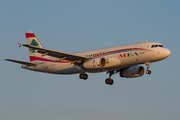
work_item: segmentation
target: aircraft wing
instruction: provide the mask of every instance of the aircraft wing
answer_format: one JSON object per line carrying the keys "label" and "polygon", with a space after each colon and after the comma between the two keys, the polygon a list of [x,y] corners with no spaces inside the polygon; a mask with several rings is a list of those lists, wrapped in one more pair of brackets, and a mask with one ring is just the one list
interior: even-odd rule
{"label": "aircraft wing", "polygon": [[73,54],[63,52],[59,51],[52,50],[50,49],[42,48],[26,44],[21,45],[23,46],[37,50],[39,50],[36,52],[41,53],[43,54],[41,55],[46,55],[58,58],[59,59],[63,60],[76,61],[83,60],[87,59],[87,57]]}
{"label": "aircraft wing", "polygon": [[9,59],[4,59],[11,62],[14,62],[20,64],[31,66],[36,66],[37,64],[36,63],[26,62],[17,60]]}

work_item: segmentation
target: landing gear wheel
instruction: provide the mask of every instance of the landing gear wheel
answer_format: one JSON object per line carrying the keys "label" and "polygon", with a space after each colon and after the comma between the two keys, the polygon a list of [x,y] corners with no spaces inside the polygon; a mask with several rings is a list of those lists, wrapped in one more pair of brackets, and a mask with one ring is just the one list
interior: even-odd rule
{"label": "landing gear wheel", "polygon": [[87,74],[84,74],[83,79],[86,80],[87,80],[88,76]]}
{"label": "landing gear wheel", "polygon": [[106,84],[112,85],[114,83],[113,79],[107,78],[105,81]]}
{"label": "landing gear wheel", "polygon": [[146,73],[147,74],[151,75],[149,74],[151,74],[151,70],[147,70]]}
{"label": "landing gear wheel", "polygon": [[88,76],[89,75],[81,73],[79,76],[80,80],[81,79],[87,80]]}
{"label": "landing gear wheel", "polygon": [[106,73],[109,73],[109,79],[108,77],[105,81],[106,84],[113,85],[114,81],[115,80],[111,79],[111,77],[114,73],[114,71],[109,71]]}
{"label": "landing gear wheel", "polygon": [[149,75],[151,74],[151,70],[149,70],[150,64],[150,62],[145,62],[146,68],[147,66],[146,74],[150,74]]}
{"label": "landing gear wheel", "polygon": [[110,83],[110,79],[108,77],[105,81],[106,84],[109,84]]}
{"label": "landing gear wheel", "polygon": [[83,79],[84,75],[82,72],[79,76],[80,79]]}
{"label": "landing gear wheel", "polygon": [[111,79],[109,85],[113,85],[114,81],[115,80]]}

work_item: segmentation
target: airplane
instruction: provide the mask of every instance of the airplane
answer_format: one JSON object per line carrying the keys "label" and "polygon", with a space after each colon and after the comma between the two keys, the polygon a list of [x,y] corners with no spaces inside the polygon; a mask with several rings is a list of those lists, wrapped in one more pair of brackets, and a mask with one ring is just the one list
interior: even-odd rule
{"label": "airplane", "polygon": [[150,67],[150,63],[159,61],[164,59],[168,57],[171,53],[169,49],[165,48],[162,44],[155,42],[143,42],[125,45],[94,50],[75,53],[69,53],[48,49],[44,48],[35,35],[32,31],[25,33],[27,44],[23,44],[19,43],[19,47],[23,46],[28,48],[29,54],[30,62],[26,62],[17,60],[9,59],[4,59],[8,61],[17,63],[22,64],[21,68],[27,69],[33,71],[55,74],[79,74],[79,78],[86,80],[89,76],[85,73],[91,73],[106,72],[110,75],[105,81],[106,84],[111,85],[115,82],[111,77],[114,73],[119,73],[120,77],[125,78],[133,78],[143,76],[145,72],[144,66],[138,66],[141,64],[146,64],[146,73],[150,75],[151,73]]}

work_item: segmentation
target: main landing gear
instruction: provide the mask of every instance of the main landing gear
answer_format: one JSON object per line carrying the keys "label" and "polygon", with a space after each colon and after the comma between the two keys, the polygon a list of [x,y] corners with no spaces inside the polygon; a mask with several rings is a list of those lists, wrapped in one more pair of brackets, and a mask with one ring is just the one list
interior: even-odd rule
{"label": "main landing gear", "polygon": [[149,70],[150,64],[150,62],[145,62],[146,68],[147,66],[146,74],[150,74],[149,75],[151,74],[151,70]]}
{"label": "main landing gear", "polygon": [[114,82],[113,78],[112,80],[111,77],[114,73],[114,71],[111,71],[106,73],[109,73],[109,79],[108,77],[105,81],[106,84],[112,85]]}
{"label": "main landing gear", "polygon": [[79,76],[80,80],[81,79],[87,80],[88,76],[87,74],[83,73],[82,72]]}

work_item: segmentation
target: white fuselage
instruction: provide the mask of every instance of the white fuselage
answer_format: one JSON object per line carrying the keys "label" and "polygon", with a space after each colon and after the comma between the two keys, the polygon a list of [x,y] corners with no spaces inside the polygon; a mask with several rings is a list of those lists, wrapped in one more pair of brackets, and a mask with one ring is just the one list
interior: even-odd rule
{"label": "white fuselage", "polygon": [[[166,58],[170,55],[170,51],[166,48],[163,47],[160,43],[154,42],[140,42],[142,43],[138,43],[132,44],[119,46],[106,48],[76,53],[74,53],[74,54],[88,57],[92,59],[100,57],[107,58],[111,58],[113,57],[118,58],[121,62],[121,64],[113,67],[105,68],[84,69],[74,64],[69,61],[66,61],[55,58],[48,56],[45,58],[46,59],[33,61],[33,62],[38,64],[38,65],[34,67],[25,65],[22,65],[22,69],[23,68],[35,71],[50,73],[55,74],[72,74],[88,72],[92,73],[99,72],[110,71],[114,71],[122,69],[126,67],[129,67],[134,65],[143,64],[146,62],[155,62]],[[97,63],[93,63],[91,64],[95,64]],[[154,47],[151,46],[154,45]]]}

